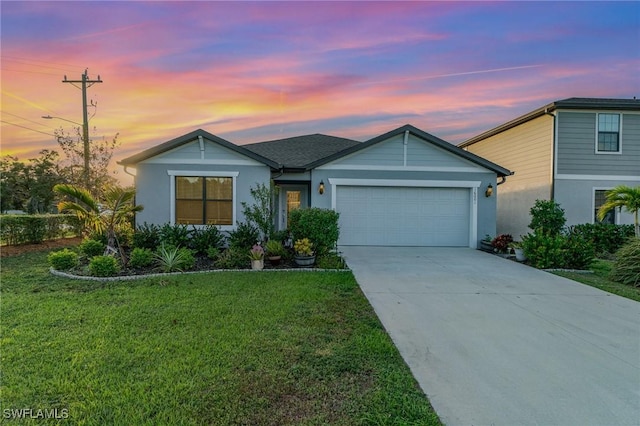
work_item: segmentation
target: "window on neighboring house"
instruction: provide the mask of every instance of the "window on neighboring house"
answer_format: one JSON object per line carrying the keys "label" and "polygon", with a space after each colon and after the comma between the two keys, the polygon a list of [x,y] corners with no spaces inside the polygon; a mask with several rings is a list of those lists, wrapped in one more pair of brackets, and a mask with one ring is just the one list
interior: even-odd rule
{"label": "window on neighboring house", "polygon": [[202,225],[206,224],[219,225],[233,225],[233,177],[207,177],[175,176],[175,223],[182,224]]}
{"label": "window on neighboring house", "polygon": [[602,221],[599,220],[598,215],[599,208],[606,202],[606,190],[595,190],[594,197],[594,223],[599,223],[597,222],[604,223],[615,224],[615,209],[610,210],[603,219]]}
{"label": "window on neighboring house", "polygon": [[613,153],[620,152],[620,114],[598,114],[598,119],[597,144],[597,148],[596,152]]}

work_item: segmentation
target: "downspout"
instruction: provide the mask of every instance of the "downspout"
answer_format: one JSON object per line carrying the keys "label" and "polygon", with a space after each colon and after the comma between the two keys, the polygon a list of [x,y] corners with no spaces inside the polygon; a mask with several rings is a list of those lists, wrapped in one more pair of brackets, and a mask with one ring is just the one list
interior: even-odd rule
{"label": "downspout", "polygon": [[555,200],[555,185],[556,163],[556,148],[557,140],[556,136],[557,132],[557,118],[556,114],[552,113],[545,109],[545,115],[553,116],[553,132],[552,136],[551,169],[551,173],[550,198],[551,202]]}

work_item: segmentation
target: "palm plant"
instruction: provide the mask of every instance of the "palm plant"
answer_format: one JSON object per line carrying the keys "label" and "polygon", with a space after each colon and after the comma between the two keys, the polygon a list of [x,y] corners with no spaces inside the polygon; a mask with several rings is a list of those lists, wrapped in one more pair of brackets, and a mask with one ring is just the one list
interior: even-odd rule
{"label": "palm plant", "polygon": [[85,232],[106,233],[107,243],[105,254],[114,253],[119,249],[120,254],[124,261],[123,251],[117,242],[116,231],[125,227],[130,223],[133,214],[142,210],[143,206],[134,204],[135,190],[112,186],[107,188],[104,193],[104,199],[101,204],[85,189],[66,184],[59,184],[54,187],[54,191],[71,199],[62,201],[58,205],[59,212],[70,212],[76,215],[83,225]]}
{"label": "palm plant", "polygon": [[631,187],[623,185],[619,185],[610,190],[605,192],[606,199],[605,203],[599,208],[598,217],[601,221],[609,211],[616,208],[623,208],[634,215],[635,236],[640,238],[639,210],[640,210],[640,186],[636,187]]}

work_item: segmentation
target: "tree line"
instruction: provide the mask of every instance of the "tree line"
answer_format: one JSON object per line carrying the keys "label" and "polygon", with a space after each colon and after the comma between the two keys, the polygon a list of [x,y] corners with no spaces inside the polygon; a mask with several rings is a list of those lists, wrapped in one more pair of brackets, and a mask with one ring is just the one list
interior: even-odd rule
{"label": "tree line", "polygon": [[60,150],[41,149],[37,157],[22,161],[18,157],[9,155],[0,158],[0,209],[3,214],[10,210],[18,210],[33,214],[51,213],[56,212],[56,206],[60,196],[53,191],[54,185],[67,184],[86,189],[94,197],[101,198],[103,189],[118,184],[114,173],[108,170],[115,148],[119,145],[117,133],[113,139],[90,139],[89,180],[84,179],[84,145],[81,128],[77,127],[73,134],[66,133],[62,127],[54,132]]}

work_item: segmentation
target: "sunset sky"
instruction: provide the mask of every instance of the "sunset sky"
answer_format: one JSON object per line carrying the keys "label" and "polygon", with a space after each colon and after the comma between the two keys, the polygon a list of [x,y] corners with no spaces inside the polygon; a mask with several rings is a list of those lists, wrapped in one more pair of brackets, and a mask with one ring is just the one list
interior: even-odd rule
{"label": "sunset sky", "polygon": [[43,149],[58,149],[52,133],[61,126],[71,132],[73,125],[61,120],[43,120],[43,114],[82,122],[81,91],[61,79],[80,79],[86,67],[90,78],[104,80],[88,89],[88,99],[98,106],[89,110],[92,138],[120,136],[115,161],[198,128],[240,144],[314,133],[321,133],[364,140],[408,123],[455,144],[549,102],[569,97],[599,97],[630,98],[640,95],[640,2],[118,2],[61,2],[1,1],[1,153],[27,160]]}

